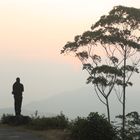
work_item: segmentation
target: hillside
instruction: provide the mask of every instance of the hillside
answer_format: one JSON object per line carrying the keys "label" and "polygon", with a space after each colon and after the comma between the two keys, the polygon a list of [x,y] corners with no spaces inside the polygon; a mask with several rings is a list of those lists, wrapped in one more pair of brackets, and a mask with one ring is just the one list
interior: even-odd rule
{"label": "hillside", "polygon": [[[99,112],[100,114],[105,113],[106,113],[106,109],[104,105],[101,103],[97,97],[94,92],[94,88],[91,86],[87,86],[82,88],[57,94],[57,95],[50,97],[44,97],[44,99],[39,101],[31,102],[30,104],[24,105],[24,101],[23,100],[22,114],[25,115],[33,115],[35,112],[37,110],[40,116],[44,116],[42,115],[49,116],[53,116],[58,114],[62,111],[67,117],[72,119],[77,117],[78,116],[86,116],[91,112]],[[138,92],[134,93],[136,94],[130,94],[133,93],[133,89],[129,90],[127,91],[129,91],[127,95],[127,112],[130,112],[135,111],[140,112],[139,107],[139,100],[137,97]],[[113,120],[115,116],[122,113],[121,110],[121,105],[118,101],[115,94],[113,92],[112,94],[109,99],[110,99],[110,102],[111,114]],[[12,108],[2,108],[4,109],[0,109],[0,115],[4,114],[2,113],[8,114],[12,114],[14,113],[14,109]],[[135,108],[138,108],[136,111]],[[134,103],[135,101],[135,105]]]}
{"label": "hillside", "polygon": [[45,115],[46,111],[48,113],[54,114],[58,114],[62,111],[64,114],[70,118],[75,118],[78,116],[86,116],[91,112],[96,112],[105,113],[106,111],[106,109],[103,104],[99,101],[97,97],[94,93],[94,89],[92,87],[88,87],[88,86],[86,87],[71,91],[59,94],[50,98],[47,98],[43,100],[39,101],[33,102],[23,107],[26,109],[31,110],[38,110],[40,114],[40,112],[44,112]]}

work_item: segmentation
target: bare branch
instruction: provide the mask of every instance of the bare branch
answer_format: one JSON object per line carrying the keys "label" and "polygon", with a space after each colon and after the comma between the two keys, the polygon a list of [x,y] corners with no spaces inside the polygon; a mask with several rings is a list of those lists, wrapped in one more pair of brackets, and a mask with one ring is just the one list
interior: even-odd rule
{"label": "bare branch", "polygon": [[113,81],[113,79],[112,77],[113,82],[112,86],[111,86],[107,95],[107,98],[109,96],[114,87],[116,78],[116,74]]}
{"label": "bare branch", "polygon": [[98,85],[99,84],[96,84],[97,88],[101,94],[102,94],[105,99],[106,97],[106,96],[100,89]]}
{"label": "bare branch", "polygon": [[105,105],[108,105],[100,98],[102,97],[100,97],[95,85],[94,86],[95,92],[100,101]]}
{"label": "bare branch", "polygon": [[114,86],[115,95],[116,93],[117,98],[122,105],[123,103],[121,99],[122,99],[122,93],[120,93],[120,89],[118,92]]}

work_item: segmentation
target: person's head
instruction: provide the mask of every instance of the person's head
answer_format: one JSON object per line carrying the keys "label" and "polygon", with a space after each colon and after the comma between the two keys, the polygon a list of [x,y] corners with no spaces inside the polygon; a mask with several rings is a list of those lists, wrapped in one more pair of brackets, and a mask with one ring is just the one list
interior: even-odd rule
{"label": "person's head", "polygon": [[16,79],[16,82],[20,83],[20,78],[18,76]]}

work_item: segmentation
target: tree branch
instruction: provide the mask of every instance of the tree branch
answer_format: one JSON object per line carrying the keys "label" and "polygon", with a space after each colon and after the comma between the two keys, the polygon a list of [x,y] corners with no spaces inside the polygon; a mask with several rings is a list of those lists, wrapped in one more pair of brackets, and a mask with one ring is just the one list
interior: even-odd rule
{"label": "tree branch", "polygon": [[107,105],[101,98],[99,95],[95,85],[94,86],[95,92],[100,101],[105,105]]}

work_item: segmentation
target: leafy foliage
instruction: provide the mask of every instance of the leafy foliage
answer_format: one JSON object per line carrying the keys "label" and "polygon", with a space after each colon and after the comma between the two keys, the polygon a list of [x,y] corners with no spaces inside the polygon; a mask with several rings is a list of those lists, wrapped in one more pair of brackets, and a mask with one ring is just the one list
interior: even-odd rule
{"label": "leafy foliage", "polygon": [[114,130],[110,124],[103,115],[99,115],[98,113],[90,113],[88,117],[86,118],[82,118],[78,117],[75,121],[72,122],[71,129],[71,134],[74,139],[79,140],[91,140],[95,139],[96,140],[113,140],[115,138],[115,134]]}
{"label": "leafy foliage", "polygon": [[[126,127],[125,132],[126,140],[139,140],[140,138],[140,114],[139,116],[138,112],[130,112],[132,113],[128,113],[126,116]],[[115,125],[117,129],[118,134],[118,138],[121,139],[122,130],[122,126],[120,125],[120,121],[117,121],[117,123]],[[123,116],[122,118],[122,115],[118,115],[120,116],[116,116],[117,119],[122,120]]]}
{"label": "leafy foliage", "polygon": [[137,9],[132,7],[116,6],[108,13],[110,14],[106,16],[102,16],[98,22],[94,25],[92,27],[93,30],[95,27],[101,26],[105,26],[109,24],[112,25],[118,23],[116,24],[121,23],[125,23],[130,25],[133,29],[137,28],[138,24],[139,22],[140,24],[140,9]]}
{"label": "leafy foliage", "polygon": [[[126,90],[125,90],[127,86],[131,86],[134,84],[130,80],[132,75],[135,73],[139,73],[138,68],[138,64],[140,61],[139,55],[140,51],[140,36],[139,38],[140,30],[140,9],[129,7],[119,6],[115,6],[108,14],[103,16],[94,24],[92,26],[90,31],[87,31],[82,34],[75,37],[73,42],[68,42],[62,49],[61,53],[74,53],[76,57],[80,60],[83,66],[83,69],[87,71],[89,75],[87,79],[87,84],[91,83],[94,85],[95,91],[99,99],[102,103],[106,105],[107,109],[108,116],[108,120],[110,120],[109,105],[108,98],[113,90],[117,91],[116,89],[122,87],[123,95],[118,98],[123,105],[123,113],[125,114],[125,94]],[[125,120],[125,115],[124,115],[123,122],[123,127]]]}
{"label": "leafy foliage", "polygon": [[50,128],[55,129],[63,129],[68,127],[69,122],[67,117],[65,117],[65,115],[61,113],[61,114],[54,117],[42,117],[32,118],[32,120],[28,126],[28,128],[38,130],[45,130]]}

